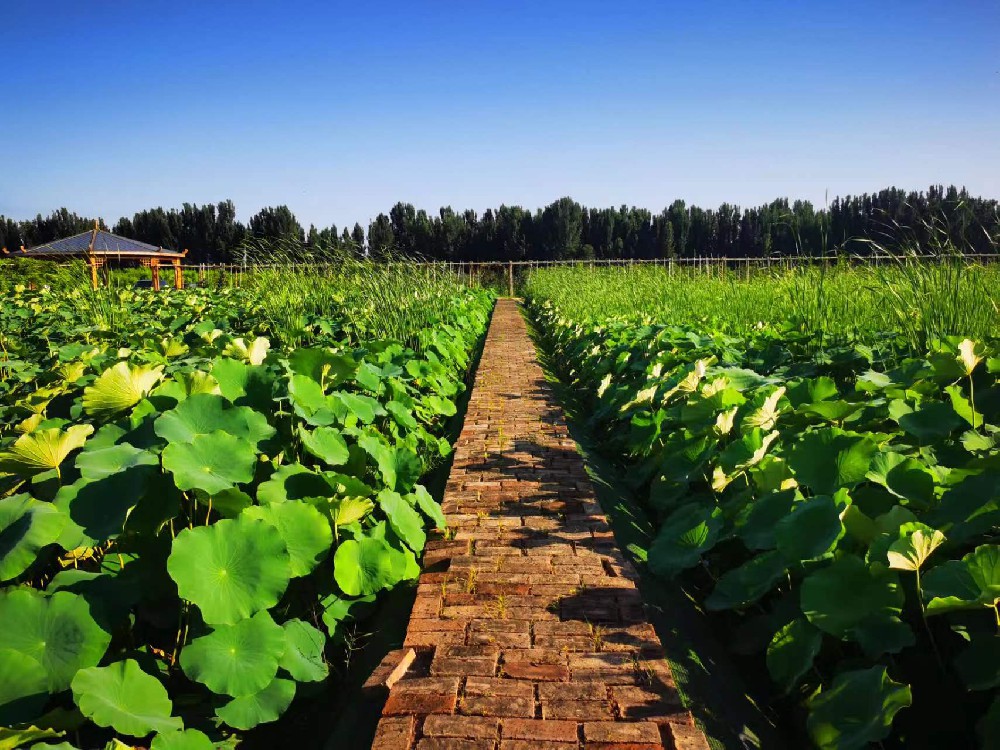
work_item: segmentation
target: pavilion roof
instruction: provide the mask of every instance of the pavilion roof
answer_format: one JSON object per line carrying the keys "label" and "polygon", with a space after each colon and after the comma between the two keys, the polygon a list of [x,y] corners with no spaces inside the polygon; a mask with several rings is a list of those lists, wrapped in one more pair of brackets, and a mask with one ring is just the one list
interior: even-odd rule
{"label": "pavilion roof", "polygon": [[[166,249],[96,228],[79,234],[28,248],[23,248],[20,254],[29,257],[84,256],[91,254],[98,256],[131,256],[177,258],[185,257],[186,253]],[[13,254],[10,250],[6,252]]]}

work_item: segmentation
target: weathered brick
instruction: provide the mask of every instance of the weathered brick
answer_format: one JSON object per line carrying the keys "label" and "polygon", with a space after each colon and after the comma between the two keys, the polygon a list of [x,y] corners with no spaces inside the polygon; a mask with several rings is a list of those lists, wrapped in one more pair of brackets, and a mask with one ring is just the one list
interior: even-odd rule
{"label": "weathered brick", "polygon": [[404,716],[400,717],[385,717],[379,723],[372,746],[372,750],[398,750],[402,748],[408,748],[412,745],[416,731],[417,719],[413,716]]}
{"label": "weathered brick", "polygon": [[505,719],[502,724],[502,738],[507,738],[542,741],[569,742],[576,742],[578,733],[578,724],[573,721],[564,721],[525,719]]}
{"label": "weathered brick", "polygon": [[426,718],[423,725],[423,735],[431,737],[450,737],[470,739],[489,739],[494,738],[498,735],[499,720],[495,718],[470,716],[442,715],[431,715]]}
{"label": "weathered brick", "polygon": [[656,724],[647,722],[632,722],[619,721],[615,722],[584,722],[584,740],[588,742],[639,743],[651,743],[658,744],[660,740],[660,733]]}

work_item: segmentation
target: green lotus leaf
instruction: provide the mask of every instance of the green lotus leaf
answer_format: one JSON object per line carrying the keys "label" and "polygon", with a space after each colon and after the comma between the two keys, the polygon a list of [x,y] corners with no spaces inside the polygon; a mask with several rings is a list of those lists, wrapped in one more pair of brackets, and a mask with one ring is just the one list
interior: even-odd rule
{"label": "green lotus leaf", "polygon": [[386,411],[376,399],[365,395],[341,391],[334,391],[329,395],[333,403],[338,403],[359,422],[363,424],[371,424],[377,416],[385,415]]}
{"label": "green lotus leaf", "polygon": [[285,631],[275,623],[268,612],[262,610],[252,617],[227,626],[220,626],[207,635],[196,638],[181,651],[180,664],[187,677],[206,686],[214,692],[237,697],[253,695],[268,686],[275,677],[280,660],[286,649]]}
{"label": "green lotus leaf", "polygon": [[[376,494],[375,490],[367,484],[356,477],[351,475],[329,471],[322,471],[321,475],[327,483],[328,489],[332,489],[336,495],[343,497],[361,497],[366,498],[371,497]],[[329,494],[328,491],[320,494]]]}
{"label": "green lotus leaf", "polygon": [[962,420],[950,405],[943,402],[932,402],[911,412],[899,416],[897,422],[902,429],[922,442],[927,443],[945,438],[962,424]]}
{"label": "green lotus leaf", "polygon": [[838,394],[838,390],[834,381],[830,377],[824,376],[812,379],[804,379],[790,383],[787,388],[786,396],[794,408],[798,408],[805,404],[811,404],[836,398]]}
{"label": "green lotus leaf", "polygon": [[243,512],[243,516],[263,520],[276,528],[285,544],[290,558],[290,570],[292,578],[308,575],[326,556],[333,542],[333,536],[330,525],[317,509],[305,503],[291,502],[259,506],[251,506]]}
{"label": "green lotus leaf", "polygon": [[337,549],[334,559],[334,577],[338,585],[349,596],[366,596],[391,587],[401,581],[413,576],[408,564],[413,557],[394,548],[383,539],[362,535],[359,539],[344,541]]}
{"label": "green lotus leaf", "polygon": [[936,614],[958,609],[972,609],[980,607],[994,607],[1000,599],[1000,545],[993,544],[980,546],[960,560],[949,560],[931,569],[924,578],[924,596],[928,599],[927,614]]}
{"label": "green lotus leaf", "polygon": [[916,571],[920,569],[929,557],[945,540],[945,534],[920,523],[907,523],[899,528],[900,539],[890,545],[887,555],[889,567],[898,570]]}
{"label": "green lotus leaf", "polygon": [[823,633],[804,619],[798,618],[788,623],[777,631],[767,649],[766,660],[767,668],[772,678],[788,694],[799,682],[801,678],[812,666],[814,659],[821,649]]}
{"label": "green lotus leaf", "polygon": [[238,519],[223,519],[209,526],[185,529],[174,539],[167,565],[168,573],[177,585],[179,595],[197,605],[205,621],[211,625],[233,624],[277,603],[287,587],[290,577],[290,558],[285,544],[276,528],[268,523],[241,515]]}
{"label": "green lotus leaf", "polygon": [[338,419],[335,407],[346,413],[346,407],[340,402],[334,403],[328,399],[319,383],[310,377],[294,373],[289,379],[288,390],[295,412],[305,420],[308,424],[316,426],[324,426],[334,424]]}
{"label": "green lotus leaf", "polygon": [[45,670],[49,692],[55,693],[67,689],[73,676],[81,669],[94,666],[101,660],[112,638],[93,618],[86,600],[81,596],[68,592],[60,592],[47,596],[33,589],[22,588],[0,592],[0,621],[4,625],[3,648],[16,651],[37,661]]}
{"label": "green lotus leaf", "polygon": [[162,455],[163,466],[173,474],[177,487],[182,490],[202,490],[209,494],[216,494],[232,488],[241,483],[247,483],[253,480],[257,462],[257,457],[252,445],[245,440],[222,431],[218,431],[207,434],[196,435],[189,443],[171,443],[164,448]]}
{"label": "green lotus leaf", "polygon": [[771,549],[776,547],[775,531],[777,523],[783,518],[787,516],[793,507],[800,499],[795,489],[787,489],[765,495],[754,502],[743,524],[739,527],[738,534],[748,548],[754,550]]}
{"label": "green lotus leaf", "polygon": [[106,631],[113,632],[115,626],[126,620],[132,607],[141,599],[144,592],[144,586],[149,584],[141,562],[133,561],[127,562],[121,569],[115,557],[113,571],[98,572],[69,568],[61,571],[55,575],[45,588],[45,592],[50,595],[59,591],[67,591],[81,596],[86,600],[95,619]]}
{"label": "green lotus leaf", "polygon": [[186,729],[157,735],[153,739],[150,750],[215,750],[216,746],[207,735],[196,729]]}
{"label": "green lotus leaf", "polygon": [[[143,498],[158,476],[159,461],[151,454],[142,450],[144,457],[141,463],[93,481],[83,476],[72,484],[61,486],[52,503],[69,519],[59,539],[59,544],[68,549],[84,546],[96,546],[121,534],[132,511]],[[103,454],[114,449],[103,449],[95,452]],[[152,458],[151,464],[147,457]]]}
{"label": "green lotus leaf", "polygon": [[371,434],[365,434],[358,438],[358,445],[376,461],[380,474],[388,489],[405,492],[414,485],[422,472],[422,468],[419,458],[409,449],[402,445],[392,446],[385,442],[384,438]]}
{"label": "green lotus leaf", "polygon": [[773,551],[760,554],[755,556],[742,565],[727,572],[720,577],[713,591],[706,600],[706,607],[711,610],[742,608],[758,600],[774,587],[778,581],[784,579],[787,563],[782,554]]}
{"label": "green lotus leaf", "polygon": [[885,487],[896,496],[925,506],[934,499],[935,477],[924,464],[917,460],[892,452],[877,453],[873,458],[867,478]]}
{"label": "green lotus leaf", "polygon": [[406,429],[413,430],[418,427],[418,423],[413,414],[412,409],[395,400],[385,403],[385,408],[393,417],[398,424]]}
{"label": "green lotus leaf", "polygon": [[59,466],[71,452],[82,447],[94,430],[92,425],[73,425],[64,431],[58,428],[44,429],[37,429],[18,438],[8,450],[0,452],[0,472],[6,472],[21,476],[29,477],[51,470],[59,471]]}
{"label": "green lotus leaf", "polygon": [[832,497],[825,495],[818,495],[794,504],[787,516],[780,519],[775,526],[775,538],[777,547],[787,562],[794,564],[802,561],[816,559],[833,550],[839,540],[844,534],[844,528],[840,519],[840,510]]}
{"label": "green lotus leaf", "polygon": [[800,593],[801,609],[812,624],[824,631],[839,638],[847,638],[852,630],[870,618],[895,617],[901,612],[904,596],[894,573],[885,566],[877,563],[868,566],[858,557],[846,554],[829,565],[810,574],[803,581]]}
{"label": "green lotus leaf", "polygon": [[81,712],[99,726],[112,728],[122,734],[134,737],[143,737],[153,732],[166,732],[183,728],[182,719],[171,716],[173,706],[166,689],[158,679],[144,672],[136,661],[129,659],[115,662],[105,667],[91,667],[80,671],[73,677],[71,685],[75,701]]}
{"label": "green lotus leaf", "polygon": [[[57,739],[65,735],[65,731],[34,726],[24,726],[19,728],[0,727],[0,750],[13,750],[17,748],[28,747],[27,743],[42,739],[51,740]],[[77,750],[76,747],[67,742],[60,742],[54,745],[40,742],[30,745],[30,750]]]}
{"label": "green lotus leaf", "polygon": [[874,659],[886,653],[896,653],[915,644],[915,636],[910,626],[895,616],[875,615],[864,620],[850,630],[850,639],[858,643],[868,656]]}
{"label": "green lotus leaf", "polygon": [[659,576],[672,577],[682,570],[692,567],[700,561],[701,555],[714,545],[723,526],[722,513],[718,506],[692,503],[675,510],[666,520],[649,550],[648,561],[651,570]]}
{"label": "green lotus leaf", "polygon": [[148,451],[140,449],[128,443],[122,443],[92,450],[85,450],[78,455],[75,464],[85,479],[95,481],[129,469],[140,466],[159,466],[159,461],[156,455]]}
{"label": "green lotus leaf", "polygon": [[873,456],[877,450],[877,444],[868,436],[843,431],[837,428],[829,427],[807,433],[792,447],[787,460],[798,481],[808,486],[816,493],[831,495],[840,488],[850,489],[865,479]]}
{"label": "green lotus leaf", "polygon": [[53,504],[37,501],[25,493],[0,499],[0,582],[15,578],[30,567],[42,549],[57,540],[68,519]]}
{"label": "green lotus leaf", "polygon": [[336,387],[354,378],[359,365],[348,353],[337,353],[329,350],[316,348],[298,348],[289,357],[289,367],[293,373],[309,378],[326,388]]}
{"label": "green lotus leaf", "polygon": [[347,444],[339,430],[331,427],[318,427],[311,431],[300,428],[299,434],[305,449],[310,454],[331,466],[341,466],[349,460],[349,453]]}
{"label": "green lotus leaf", "polygon": [[281,717],[293,700],[296,689],[296,682],[277,677],[270,685],[254,695],[235,698],[216,710],[216,716],[229,726],[241,730],[248,730],[260,724],[275,721]]}
{"label": "green lotus leaf", "polygon": [[180,403],[176,408],[161,415],[154,423],[154,429],[157,435],[171,443],[191,443],[196,436],[221,431],[240,438],[259,449],[259,443],[275,435],[275,429],[268,424],[266,416],[246,406],[233,406],[221,395],[197,394]]}
{"label": "green lotus leaf", "polygon": [[989,690],[1000,686],[1000,635],[980,635],[972,639],[971,643],[955,658],[954,663],[957,672],[968,689],[973,690]]}
{"label": "green lotus leaf", "polygon": [[331,489],[330,485],[321,475],[298,463],[282,465],[273,473],[269,479],[258,486],[257,500],[262,503],[276,503],[328,495]]}
{"label": "green lotus leaf", "polygon": [[200,504],[210,508],[224,518],[235,518],[247,508],[253,505],[253,499],[246,493],[236,488],[231,488],[212,495],[196,490],[195,495]]}
{"label": "green lotus leaf", "polygon": [[131,366],[123,360],[102,373],[91,386],[84,389],[83,398],[83,408],[88,414],[100,418],[110,417],[135,405],[148,394],[162,377],[163,366]]}
{"label": "green lotus leaf", "polygon": [[385,514],[394,532],[412,549],[416,552],[421,552],[426,542],[426,535],[423,529],[423,520],[419,513],[397,493],[389,490],[384,490],[377,495],[378,505]]}
{"label": "green lotus leaf", "polygon": [[272,400],[272,377],[265,367],[248,365],[235,359],[219,358],[212,362],[211,374],[218,383],[222,396],[234,403],[247,403],[256,405],[258,409],[264,409],[269,406]]}
{"label": "green lotus leaf", "polygon": [[285,635],[286,647],[279,663],[280,667],[288,672],[298,682],[315,682],[324,680],[328,675],[329,669],[324,657],[326,637],[321,631],[309,624],[298,619],[292,619],[282,624]]}
{"label": "green lotus leaf", "polygon": [[866,404],[862,403],[853,403],[842,400],[835,400],[804,404],[797,409],[800,414],[815,415],[828,422],[842,422],[849,416],[862,409]]}
{"label": "green lotus leaf", "polygon": [[[9,725],[28,723],[36,719],[41,713],[49,697],[48,677],[45,669],[40,662],[25,653],[0,646],[0,724]],[[16,744],[11,747],[20,746]]]}
{"label": "green lotus leaf", "polygon": [[337,593],[329,593],[321,598],[319,603],[322,609],[322,620],[332,638],[337,635],[340,625],[347,620],[363,617],[377,599],[376,595],[372,594],[365,597],[354,599],[346,598]]}
{"label": "green lotus leaf", "polygon": [[898,711],[912,704],[910,687],[889,679],[884,665],[842,673],[835,678],[831,687],[813,696],[808,702],[809,714],[806,725],[813,741],[820,750],[860,750],[889,736],[893,719]]}
{"label": "green lotus leaf", "polygon": [[430,519],[434,522],[435,528],[443,530],[447,527],[447,521],[440,504],[433,498],[423,485],[417,485],[409,497],[412,497],[417,507]]}
{"label": "green lotus leaf", "polygon": [[[994,748],[1000,746],[1000,695],[994,699],[989,708],[977,724],[977,733],[981,740],[980,748]],[[996,363],[992,371],[1000,371],[1000,357],[995,360],[989,360]]]}
{"label": "green lotus leaf", "polygon": [[953,385],[944,389],[950,399],[952,407],[956,413],[974,429],[981,429],[985,422],[983,414],[973,409],[970,401],[963,393],[961,387]]}

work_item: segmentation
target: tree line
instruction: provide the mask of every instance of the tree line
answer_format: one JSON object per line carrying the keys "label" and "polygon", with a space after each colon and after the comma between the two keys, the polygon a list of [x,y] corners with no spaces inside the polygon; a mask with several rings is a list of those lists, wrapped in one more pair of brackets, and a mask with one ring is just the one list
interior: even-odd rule
{"label": "tree line", "polygon": [[[748,258],[795,255],[872,254],[875,244],[893,250],[907,244],[929,249],[946,238],[965,253],[995,253],[1000,239],[1000,204],[997,200],[971,196],[964,188],[935,186],[920,192],[889,188],[876,193],[835,198],[828,207],[818,209],[808,201],[780,199],[758,207],[744,208],[726,203],[715,209],[706,209],[677,200],[657,214],[640,207],[588,208],[566,196],[537,211],[505,205],[481,213],[443,208],[433,215],[404,202],[377,216],[367,227],[303,227],[288,206],[265,207],[244,224],[238,221],[232,200],[200,206],[186,203],[179,209],[153,208],[119,220],[110,231],[169,249],[189,249],[189,263],[239,263],[253,250],[255,260],[272,239],[290,241],[302,248],[303,257],[348,253],[373,257],[404,256],[451,261],[720,257]],[[12,249],[36,245],[91,229],[95,221],[62,208],[46,216],[20,222],[0,216],[0,245]]]}

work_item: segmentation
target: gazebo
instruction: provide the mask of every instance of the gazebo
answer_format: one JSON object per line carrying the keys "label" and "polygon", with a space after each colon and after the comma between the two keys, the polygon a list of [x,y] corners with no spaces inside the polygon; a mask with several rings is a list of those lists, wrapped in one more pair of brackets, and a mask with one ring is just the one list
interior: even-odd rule
{"label": "gazebo", "polygon": [[155,290],[160,290],[160,266],[169,263],[173,268],[175,289],[183,289],[181,261],[187,254],[187,250],[180,252],[166,249],[114,234],[101,229],[96,221],[93,229],[76,235],[28,248],[21,246],[19,252],[12,253],[5,247],[1,249],[3,253],[12,257],[38,258],[58,261],[70,258],[81,258],[86,260],[90,270],[92,287],[98,289],[98,269],[113,261],[120,263],[135,262],[142,266],[150,268],[152,285]]}

